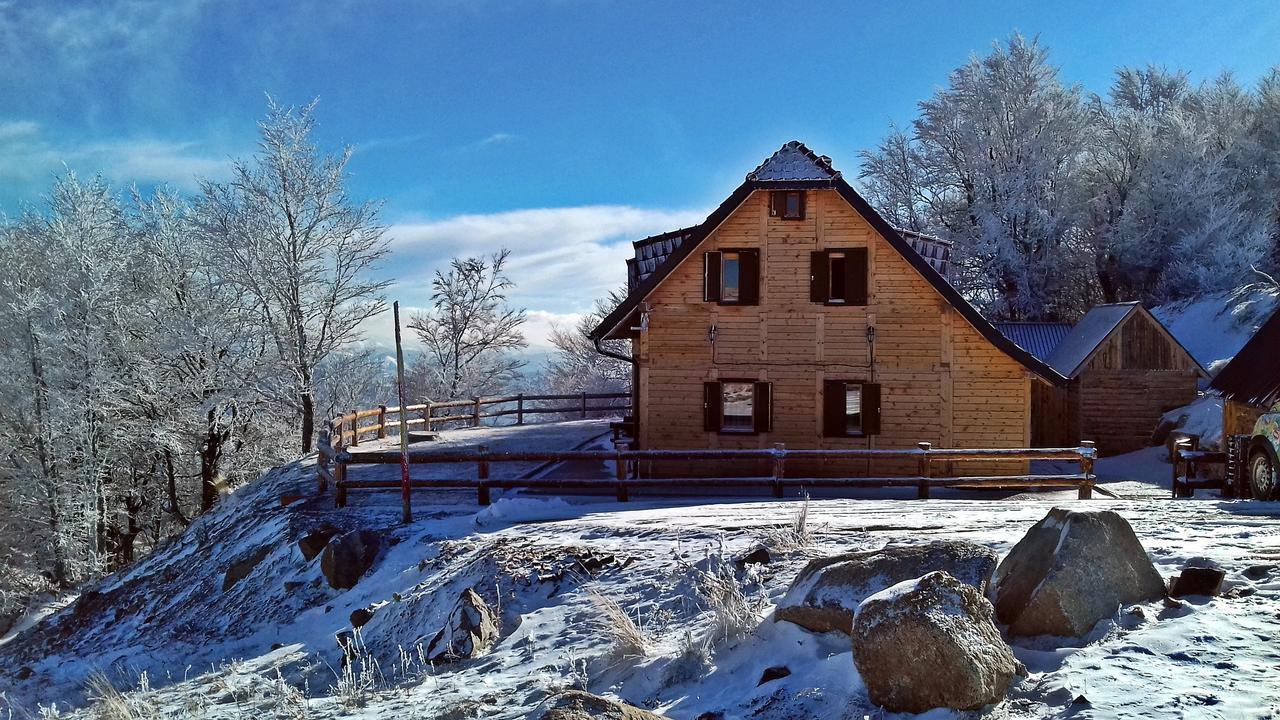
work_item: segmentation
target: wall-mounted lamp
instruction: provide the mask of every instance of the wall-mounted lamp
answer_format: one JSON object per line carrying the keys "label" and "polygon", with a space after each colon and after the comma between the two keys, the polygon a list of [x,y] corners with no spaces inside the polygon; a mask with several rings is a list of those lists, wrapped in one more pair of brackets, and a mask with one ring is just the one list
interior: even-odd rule
{"label": "wall-mounted lamp", "polygon": [[715,343],[717,336],[717,326],[713,324],[709,326],[708,335],[708,339],[710,343]]}
{"label": "wall-mounted lamp", "polygon": [[869,345],[874,343],[876,331],[874,326],[867,326],[866,331],[866,338]]}

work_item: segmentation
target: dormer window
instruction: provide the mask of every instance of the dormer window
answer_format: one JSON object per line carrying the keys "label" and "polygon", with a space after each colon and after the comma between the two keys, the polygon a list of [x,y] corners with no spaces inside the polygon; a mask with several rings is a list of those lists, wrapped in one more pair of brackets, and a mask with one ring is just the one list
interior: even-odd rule
{"label": "dormer window", "polygon": [[770,197],[770,215],[785,220],[803,220],[805,216],[805,191],[772,191]]}

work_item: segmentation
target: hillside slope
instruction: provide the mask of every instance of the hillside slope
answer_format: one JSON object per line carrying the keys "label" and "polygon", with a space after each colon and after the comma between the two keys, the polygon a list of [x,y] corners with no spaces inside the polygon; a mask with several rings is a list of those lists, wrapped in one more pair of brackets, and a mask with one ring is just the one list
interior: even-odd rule
{"label": "hillside slope", "polygon": [[[859,717],[874,713],[853,665],[847,637],[818,635],[767,616],[803,563],[812,556],[951,537],[978,542],[1003,553],[1056,502],[1078,504],[1068,493],[1014,501],[943,500],[821,500],[808,504],[810,539],[784,543],[800,502],[648,499],[621,505],[611,500],[508,496],[482,511],[469,493],[417,493],[415,523],[401,527],[395,494],[354,494],[348,508],[334,509],[331,497],[315,495],[310,459],[269,472],[202,519],[180,540],[84,593],[78,600],[0,647],[0,692],[20,713],[56,702],[63,709],[115,697],[98,686],[86,697],[86,683],[97,673],[130,692],[119,698],[135,717],[383,717],[516,718],[528,716],[548,695],[568,686],[615,694],[679,720],[716,712],[725,718]],[[1272,671],[1280,656],[1271,640],[1280,630],[1280,506],[1249,502],[1093,500],[1082,505],[1113,508],[1128,517],[1166,578],[1188,562],[1222,565],[1231,596],[1168,607],[1155,603],[1099,625],[1085,643],[1062,648],[1021,640],[1014,650],[1032,671],[997,712],[1011,718],[1072,714],[1072,700],[1081,695],[1108,717],[1156,718],[1180,713],[1204,717],[1260,716],[1280,705]],[[491,652],[472,661],[432,665],[422,661],[423,648],[444,622],[457,596],[472,588],[499,613],[499,637]],[[371,570],[350,590],[332,590],[320,572],[320,559],[305,560],[296,541],[324,526],[375,531],[383,546]],[[345,665],[336,637],[351,630],[351,612],[373,608],[356,651]],[[615,640],[611,602],[640,627],[643,647],[625,649]],[[733,562],[762,542],[775,546],[772,564],[743,568]],[[224,590],[227,569],[260,554],[243,578]],[[758,686],[764,668],[787,665],[792,675]],[[310,498],[281,508],[278,496],[296,492]]]}

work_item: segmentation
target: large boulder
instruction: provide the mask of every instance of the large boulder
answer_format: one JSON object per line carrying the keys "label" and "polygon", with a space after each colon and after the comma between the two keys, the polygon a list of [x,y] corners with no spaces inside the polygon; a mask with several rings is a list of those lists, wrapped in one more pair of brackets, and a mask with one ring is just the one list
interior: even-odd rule
{"label": "large boulder", "polygon": [[426,653],[428,659],[434,662],[449,662],[477,657],[485,652],[498,637],[498,625],[496,616],[483,599],[469,587],[461,595],[449,615],[445,625],[429,643]]}
{"label": "large boulder", "polygon": [[378,533],[367,530],[354,530],[332,539],[325,545],[321,557],[321,570],[330,586],[336,589],[349,589],[355,586],[358,581],[373,565],[381,548],[381,540]]}
{"label": "large boulder", "polygon": [[999,558],[986,547],[958,541],[938,541],[925,544],[889,546],[877,551],[851,553],[813,560],[800,572],[775,610],[775,619],[789,621],[815,632],[838,630],[849,634],[857,607],[866,598],[888,587],[935,571],[944,570],[959,580],[984,593]]}
{"label": "large boulder", "polygon": [[307,534],[298,541],[298,546],[305,560],[309,562],[317,555],[321,553],[334,535],[338,532],[334,527],[323,526]]}
{"label": "large boulder", "polygon": [[1165,585],[1127,521],[1113,511],[1076,511],[1054,508],[1013,547],[996,571],[992,584],[996,614],[1013,635],[1049,635],[1076,637],[1086,634],[1098,621],[1115,615],[1119,606],[1158,599],[1165,595]]}
{"label": "large boulder", "polygon": [[540,716],[540,720],[666,720],[663,716],[620,702],[601,697],[587,692],[570,690],[563,692],[548,701],[545,712]]}
{"label": "large boulder", "polygon": [[872,701],[890,711],[917,713],[940,707],[971,710],[1002,700],[1015,676],[1025,672],[993,623],[993,609],[985,597],[974,587],[941,571],[894,585],[866,599],[860,607],[851,632],[854,660]]}

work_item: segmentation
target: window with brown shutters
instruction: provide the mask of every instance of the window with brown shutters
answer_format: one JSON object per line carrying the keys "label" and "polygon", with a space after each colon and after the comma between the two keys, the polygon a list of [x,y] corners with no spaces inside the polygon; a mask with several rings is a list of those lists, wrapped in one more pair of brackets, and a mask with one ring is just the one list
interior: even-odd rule
{"label": "window with brown shutters", "polygon": [[880,430],[880,386],[876,384],[842,380],[825,380],[823,387],[823,437],[856,437],[878,434]]}
{"label": "window with brown shutters", "polygon": [[704,381],[704,431],[731,434],[753,434],[771,431],[771,406],[772,396],[771,383],[747,380]]}
{"label": "window with brown shutters", "polygon": [[804,220],[806,215],[806,193],[801,190],[786,190],[784,191],[771,191],[770,196],[770,215],[784,220]]}
{"label": "window with brown shutters", "polygon": [[866,248],[849,248],[811,252],[811,302],[832,305],[866,305],[868,293],[868,268]]}
{"label": "window with brown shutters", "polygon": [[704,301],[717,303],[721,305],[758,305],[760,280],[759,263],[759,251],[752,249],[725,249],[720,251],[711,251],[704,254]]}

